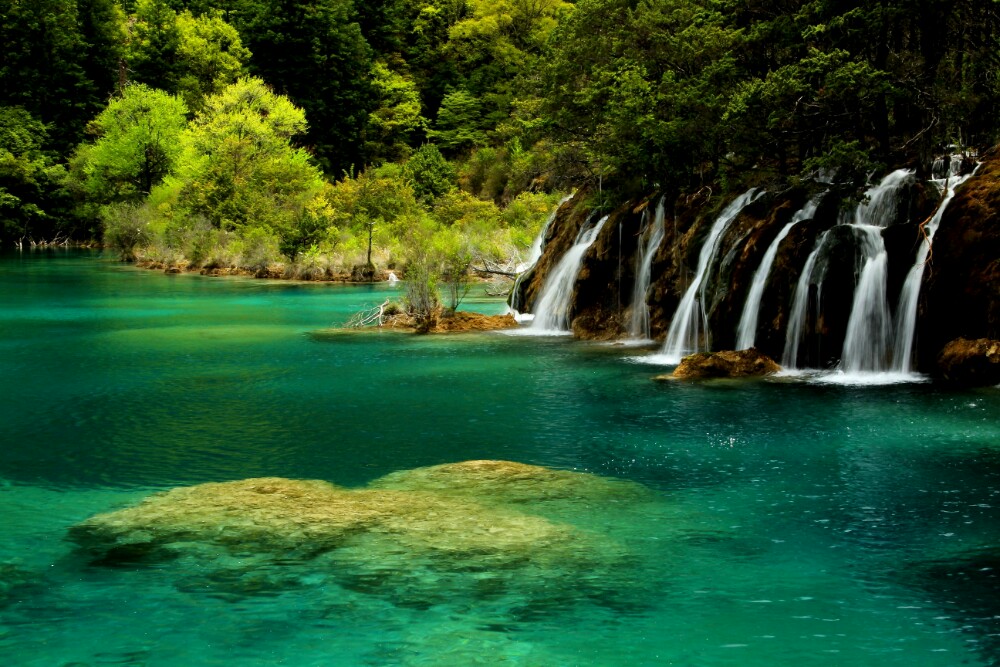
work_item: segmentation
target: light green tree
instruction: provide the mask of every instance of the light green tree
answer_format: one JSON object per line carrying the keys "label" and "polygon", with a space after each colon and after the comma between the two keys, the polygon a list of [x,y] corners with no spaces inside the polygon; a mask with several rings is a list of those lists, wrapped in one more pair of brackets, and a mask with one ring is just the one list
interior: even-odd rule
{"label": "light green tree", "polygon": [[91,124],[90,129],[98,138],[92,145],[85,144],[78,148],[77,154],[71,165],[74,177],[90,200],[102,204],[116,202],[141,200],[174,169],[181,154],[180,136],[186,125],[187,108],[179,97],[141,84],[129,84],[119,97],[113,98],[107,107]]}
{"label": "light green tree", "polygon": [[272,92],[261,79],[242,78],[221,92],[206,99],[204,108],[194,119],[182,137],[184,152],[177,174],[167,185],[178,191],[177,205],[185,216],[202,216],[218,229],[241,230],[252,227],[265,228],[280,239],[282,252],[289,256],[312,244],[325,227],[330,214],[323,195],[324,183],[321,172],[311,162],[308,152],[291,144],[292,138],[306,131],[305,113],[285,97]]}
{"label": "light green tree", "polygon": [[405,76],[393,70],[385,62],[379,61],[373,64],[371,75],[373,87],[378,101],[378,107],[370,113],[368,118],[366,150],[369,161],[395,160],[407,157],[410,151],[408,143],[415,132],[426,127],[426,121],[421,114],[420,92],[411,77]]}

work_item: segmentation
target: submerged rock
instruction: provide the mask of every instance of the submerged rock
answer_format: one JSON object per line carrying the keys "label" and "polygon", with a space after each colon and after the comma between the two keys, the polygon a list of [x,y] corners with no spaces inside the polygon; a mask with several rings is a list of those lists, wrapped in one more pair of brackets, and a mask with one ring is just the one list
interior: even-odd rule
{"label": "submerged rock", "polygon": [[613,598],[625,584],[620,573],[629,571],[629,550],[613,539],[560,520],[529,513],[531,502],[560,499],[586,506],[606,500],[651,497],[643,487],[631,483],[501,461],[475,461],[393,473],[362,489],[346,489],[322,481],[260,478],[179,488],[149,497],[136,506],[92,517],[70,528],[70,538],[97,564],[141,563],[152,560],[180,559],[190,565],[177,568],[179,587],[212,590],[223,596],[274,594],[303,586],[333,583],[345,590],[388,597],[395,604],[420,606],[442,602],[457,595],[492,598],[510,593],[522,600]]}
{"label": "submerged rock", "polygon": [[1000,341],[984,338],[973,340],[959,338],[948,343],[939,354],[937,361],[937,372],[941,379],[951,383],[967,386],[987,386],[1000,384]]}
{"label": "submerged rock", "polygon": [[389,535],[402,547],[419,550],[433,550],[450,553],[489,553],[522,557],[525,552],[543,553],[550,546],[574,539],[572,528],[514,512],[503,513],[466,501],[460,502],[427,493],[386,490],[347,490],[322,481],[258,478],[224,483],[211,483],[176,489],[149,497],[137,506],[93,517],[71,528],[70,537],[83,548],[102,559],[121,557],[132,560],[186,542],[206,543],[234,550],[291,554],[313,554],[338,548],[360,533],[373,532]]}
{"label": "submerged rock", "polygon": [[696,353],[683,358],[670,377],[682,379],[736,378],[764,376],[780,372],[781,368],[775,361],[755,348],[745,350]]}
{"label": "submerged rock", "polygon": [[632,482],[583,473],[565,471],[507,461],[477,460],[420,468],[392,473],[372,482],[369,488],[405,490],[424,490],[450,496],[472,497],[481,502],[522,503],[561,500],[602,500],[650,498],[651,493],[647,488]]}

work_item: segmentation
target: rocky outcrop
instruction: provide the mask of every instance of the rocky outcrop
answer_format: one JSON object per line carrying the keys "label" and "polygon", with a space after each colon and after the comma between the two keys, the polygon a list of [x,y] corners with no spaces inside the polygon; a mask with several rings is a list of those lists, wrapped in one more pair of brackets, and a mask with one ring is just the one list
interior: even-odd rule
{"label": "rocky outcrop", "polygon": [[934,239],[925,274],[918,319],[918,351],[920,367],[932,369],[937,356],[948,342],[958,338],[975,339],[983,338],[1000,339],[1000,151],[995,149],[981,158],[982,162],[975,175],[960,188],[946,211]]}
{"label": "rocky outcrop", "polygon": [[963,386],[985,386],[1000,385],[1000,340],[984,339],[969,340],[960,338],[948,343],[942,350],[937,358],[936,373],[939,378],[950,383]]}
{"label": "rocky outcrop", "polygon": [[686,380],[692,379],[734,378],[759,377],[774,374],[781,371],[781,367],[772,359],[755,348],[745,350],[735,351],[730,350],[710,353],[697,353],[684,357],[671,375],[666,377]]}

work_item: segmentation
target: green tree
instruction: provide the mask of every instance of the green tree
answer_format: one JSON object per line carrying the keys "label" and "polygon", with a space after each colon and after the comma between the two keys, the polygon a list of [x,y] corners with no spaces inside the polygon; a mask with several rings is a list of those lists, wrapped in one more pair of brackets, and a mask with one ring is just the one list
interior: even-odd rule
{"label": "green tree", "polygon": [[114,89],[117,78],[117,62],[121,43],[122,15],[111,0],[0,0],[0,101],[2,105],[22,107],[49,127],[46,140],[48,147],[62,153],[69,152],[82,138],[85,124],[96,115]]}
{"label": "green tree", "polygon": [[414,191],[418,199],[427,203],[456,187],[457,177],[455,170],[434,144],[425,144],[416,150],[406,164],[405,173],[412,182]]}
{"label": "green tree", "polygon": [[363,162],[363,132],[376,103],[369,76],[372,66],[372,52],[361,32],[352,0],[277,0],[273,2],[245,0],[236,12],[231,14],[245,44],[253,54],[249,64],[250,72],[264,79],[304,109],[310,120],[310,128],[302,138],[317,160],[328,173],[341,173]]}
{"label": "green tree", "polygon": [[282,252],[291,257],[316,241],[315,235],[325,229],[329,211],[323,196],[324,184],[320,171],[313,165],[307,152],[292,145],[291,139],[307,130],[305,113],[285,97],[274,93],[259,78],[242,78],[221,92],[208,98],[204,107],[181,137],[184,150],[176,174],[163,187],[176,189],[178,213],[181,218],[204,217],[217,229],[241,231],[261,227],[280,238]]}
{"label": "green tree", "polygon": [[135,14],[130,17],[126,55],[129,76],[134,80],[181,95],[191,112],[200,109],[205,97],[218,92],[227,85],[233,83],[243,71],[244,64],[250,57],[250,52],[243,45],[237,30],[217,15],[195,15],[187,10],[177,13],[163,0],[139,0]]}
{"label": "green tree", "polygon": [[90,129],[99,137],[93,144],[81,147],[73,164],[74,177],[90,200],[103,204],[115,202],[140,202],[176,167],[181,153],[180,136],[186,125],[187,108],[179,97],[149,87],[143,84],[128,84],[119,98],[114,98],[93,122]]}
{"label": "green tree", "polygon": [[61,165],[56,165],[42,150],[46,140],[46,127],[23,108],[16,107],[0,107],[0,244],[28,237],[37,240],[50,240],[59,232],[60,220],[67,204],[63,187],[65,172]]}
{"label": "green tree", "polygon": [[426,122],[421,113],[421,104],[419,92],[412,79],[394,71],[385,62],[377,62],[373,65],[372,80],[378,101],[378,107],[369,114],[366,147],[366,157],[372,161],[395,160],[407,157],[409,153],[409,143],[412,137],[425,126]]}

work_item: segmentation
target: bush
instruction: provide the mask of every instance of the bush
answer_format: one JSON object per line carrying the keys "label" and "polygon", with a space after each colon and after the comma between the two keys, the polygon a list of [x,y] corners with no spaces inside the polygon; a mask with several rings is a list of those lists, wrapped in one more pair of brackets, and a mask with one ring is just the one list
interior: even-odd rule
{"label": "bush", "polygon": [[118,252],[121,260],[130,262],[135,260],[137,249],[148,244],[151,239],[151,234],[147,224],[142,218],[140,206],[128,203],[107,206],[103,213],[103,234],[104,244],[112,248]]}

